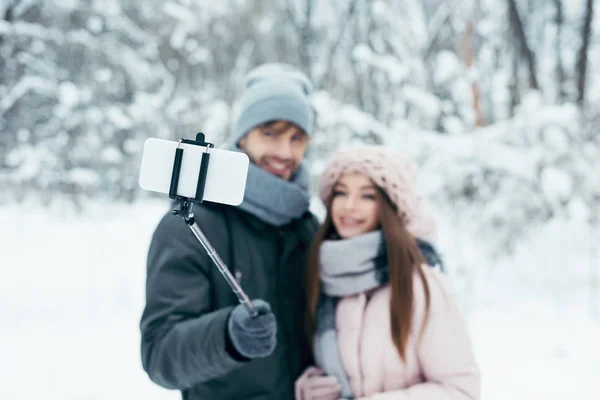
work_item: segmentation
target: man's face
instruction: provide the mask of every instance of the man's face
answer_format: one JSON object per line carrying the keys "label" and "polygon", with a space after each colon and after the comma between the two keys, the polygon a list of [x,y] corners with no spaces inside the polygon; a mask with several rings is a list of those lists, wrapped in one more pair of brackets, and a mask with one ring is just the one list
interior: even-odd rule
{"label": "man's face", "polygon": [[307,134],[295,125],[285,121],[280,120],[261,125],[251,130],[245,137],[240,140],[239,145],[256,165],[264,170],[285,180],[289,180],[297,170],[303,158],[309,142],[309,138]]}

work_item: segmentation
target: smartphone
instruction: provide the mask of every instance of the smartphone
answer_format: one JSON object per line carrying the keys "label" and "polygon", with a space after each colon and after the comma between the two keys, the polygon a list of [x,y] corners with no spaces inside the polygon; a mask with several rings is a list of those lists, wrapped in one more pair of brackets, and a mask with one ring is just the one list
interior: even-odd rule
{"label": "smartphone", "polygon": [[[142,189],[165,194],[169,193],[174,161],[175,152],[178,146],[184,150],[179,179],[177,195],[193,199],[195,196],[202,155],[207,149],[203,146],[172,141],[154,138],[149,138],[144,142],[139,180],[139,185]],[[213,148],[209,148],[210,157],[204,191],[203,201],[212,202],[236,206],[242,203],[244,196],[249,164],[249,157],[243,153]]]}

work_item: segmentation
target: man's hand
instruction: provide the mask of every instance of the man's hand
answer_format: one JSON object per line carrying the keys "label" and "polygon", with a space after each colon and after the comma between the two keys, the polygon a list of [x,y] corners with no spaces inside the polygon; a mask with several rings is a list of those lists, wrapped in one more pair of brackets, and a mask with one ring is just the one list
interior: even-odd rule
{"label": "man's hand", "polygon": [[295,386],[295,394],[296,400],[336,400],[340,398],[340,386],[335,377],[325,376],[323,371],[321,369],[314,367],[309,367],[304,372],[296,381]]}
{"label": "man's hand", "polygon": [[236,350],[243,356],[250,359],[257,358],[262,358],[271,355],[276,346],[277,323],[274,315],[271,311],[270,305],[262,300],[258,299],[252,301],[253,306],[258,312],[258,316],[252,317],[245,305],[241,304],[235,307],[230,314],[228,322],[228,333],[232,343]]}

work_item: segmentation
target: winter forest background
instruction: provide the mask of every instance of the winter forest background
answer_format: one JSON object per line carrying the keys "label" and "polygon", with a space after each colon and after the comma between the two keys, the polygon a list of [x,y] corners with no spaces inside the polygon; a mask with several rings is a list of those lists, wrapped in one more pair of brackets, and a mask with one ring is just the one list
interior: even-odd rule
{"label": "winter forest background", "polygon": [[[245,72],[261,62],[289,62],[302,68],[314,82],[313,104],[317,113],[317,133],[308,158],[315,181],[331,154],[340,147],[379,142],[412,156],[421,165],[421,190],[439,217],[439,244],[468,323],[483,373],[483,399],[528,399],[600,398],[596,380],[600,365],[600,29],[599,0],[219,0],[0,0],[0,337],[0,399],[178,399],[178,394],[153,385],[140,368],[138,322],[143,304],[145,257],[152,229],[169,206],[165,199],[140,190],[137,183],[142,146],[148,136],[177,140],[202,130],[218,147],[226,144]],[[316,199],[313,210],[323,212]]]}

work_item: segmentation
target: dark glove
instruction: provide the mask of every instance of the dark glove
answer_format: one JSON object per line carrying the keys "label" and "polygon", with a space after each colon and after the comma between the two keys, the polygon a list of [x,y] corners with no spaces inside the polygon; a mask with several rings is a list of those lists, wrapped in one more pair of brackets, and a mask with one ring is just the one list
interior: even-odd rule
{"label": "dark glove", "polygon": [[274,315],[271,311],[270,305],[262,300],[258,299],[251,302],[260,315],[252,317],[244,304],[240,304],[233,309],[228,320],[228,334],[234,347],[241,355],[250,359],[257,358],[263,358],[269,356],[275,348],[276,344],[277,323]]}

